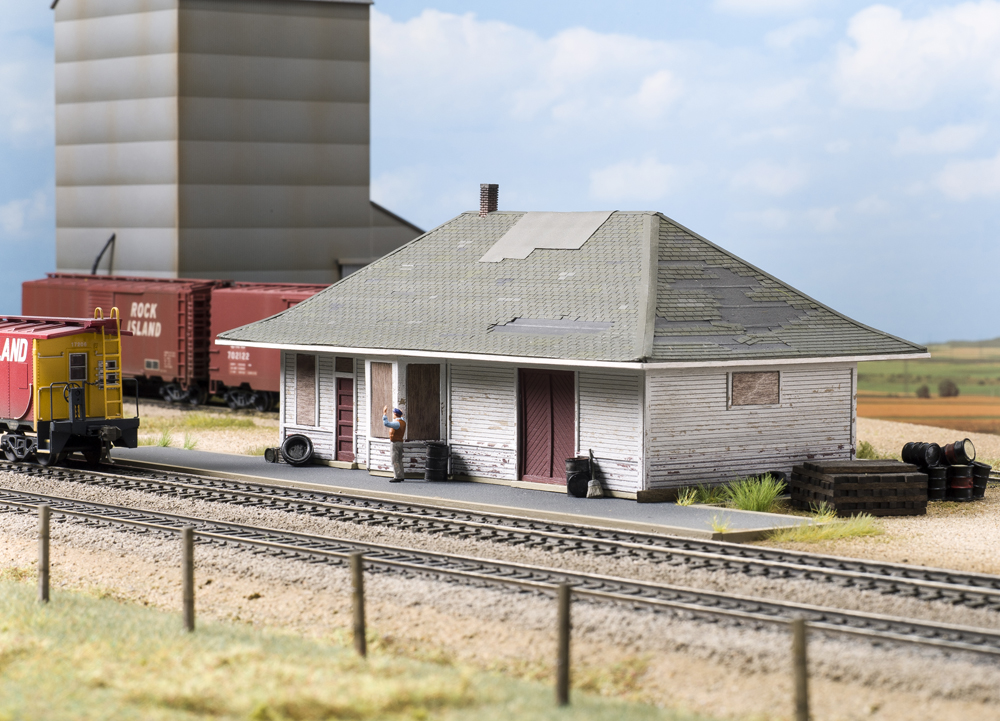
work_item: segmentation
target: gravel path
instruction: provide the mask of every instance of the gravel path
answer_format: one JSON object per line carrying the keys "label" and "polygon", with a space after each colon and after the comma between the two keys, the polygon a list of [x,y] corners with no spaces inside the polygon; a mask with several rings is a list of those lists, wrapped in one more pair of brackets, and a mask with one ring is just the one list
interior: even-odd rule
{"label": "gravel path", "polygon": [[[574,607],[574,678],[587,687],[727,718],[785,718],[790,696],[786,633],[693,622],[661,614],[577,603]],[[552,671],[554,601],[515,591],[473,588],[379,573],[368,576],[369,614],[379,647],[417,656],[457,660],[530,677],[549,678]],[[976,659],[902,647],[879,647],[816,636],[810,643],[814,719],[911,718],[960,719],[995,718],[1000,712],[1000,667]],[[115,503],[141,501],[136,505],[250,523],[443,550],[695,585],[702,583],[743,593],[842,602],[893,614],[924,607],[926,616],[996,625],[995,615],[799,582],[779,582],[625,561],[594,559],[577,553],[550,554],[544,551],[362,527],[279,512],[181,500],[39,480],[13,474],[0,474],[1,485]],[[285,628],[313,635],[343,637],[350,625],[348,578],[344,569],[268,558],[241,550],[198,546],[198,616]],[[57,521],[53,525],[53,576],[56,587],[89,589],[165,608],[176,608],[180,596],[177,539],[95,528]],[[3,567],[29,568],[35,556],[35,518],[2,513],[0,523]]]}

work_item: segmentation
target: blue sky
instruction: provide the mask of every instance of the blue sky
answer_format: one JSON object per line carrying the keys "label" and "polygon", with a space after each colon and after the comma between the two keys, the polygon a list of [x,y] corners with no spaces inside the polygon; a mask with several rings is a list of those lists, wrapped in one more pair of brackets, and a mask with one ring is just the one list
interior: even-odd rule
{"label": "blue sky", "polygon": [[[1000,133],[994,121],[1000,99],[1000,2],[901,2],[882,4],[825,0],[603,1],[382,0],[372,10],[372,197],[427,229],[477,205],[479,182],[499,182],[501,208],[525,210],[654,209],[669,216],[819,300],[863,322],[918,342],[1000,337],[993,279],[1000,257],[996,234],[1000,193]],[[8,260],[0,271],[2,308],[19,309],[19,282],[51,270],[54,262],[52,71],[51,16],[47,0],[0,0],[0,246]]]}

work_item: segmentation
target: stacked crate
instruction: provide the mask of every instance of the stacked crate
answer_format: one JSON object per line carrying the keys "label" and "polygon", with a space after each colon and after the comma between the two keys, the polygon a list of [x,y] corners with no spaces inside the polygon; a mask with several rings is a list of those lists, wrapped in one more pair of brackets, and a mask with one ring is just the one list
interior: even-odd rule
{"label": "stacked crate", "polygon": [[922,515],[926,513],[928,494],[928,478],[916,466],[896,461],[855,461],[821,461],[809,462],[793,467],[790,485],[791,502],[794,509],[807,510],[824,502],[840,516],[845,517],[858,513],[866,513],[876,516]]}

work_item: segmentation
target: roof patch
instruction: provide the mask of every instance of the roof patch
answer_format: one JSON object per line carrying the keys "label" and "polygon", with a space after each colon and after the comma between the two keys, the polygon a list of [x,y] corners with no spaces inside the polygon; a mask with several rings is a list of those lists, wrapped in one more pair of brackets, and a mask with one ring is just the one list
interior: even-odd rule
{"label": "roof patch", "polygon": [[613,211],[600,211],[596,212],[527,212],[480,258],[478,262],[499,262],[505,259],[526,259],[535,249],[567,249],[578,250],[607,220]]}

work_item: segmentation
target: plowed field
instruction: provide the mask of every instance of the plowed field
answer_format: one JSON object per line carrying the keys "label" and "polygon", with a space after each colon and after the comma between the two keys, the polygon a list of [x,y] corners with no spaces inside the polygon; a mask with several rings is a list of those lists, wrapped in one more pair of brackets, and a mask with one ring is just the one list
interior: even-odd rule
{"label": "plowed field", "polygon": [[858,396],[857,412],[860,417],[946,428],[970,432],[1000,434],[1000,397],[986,396],[961,396],[953,398],[937,398],[923,399],[912,397],[891,397],[860,392]]}

